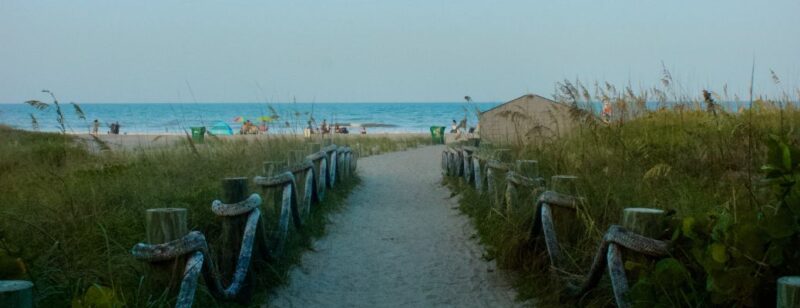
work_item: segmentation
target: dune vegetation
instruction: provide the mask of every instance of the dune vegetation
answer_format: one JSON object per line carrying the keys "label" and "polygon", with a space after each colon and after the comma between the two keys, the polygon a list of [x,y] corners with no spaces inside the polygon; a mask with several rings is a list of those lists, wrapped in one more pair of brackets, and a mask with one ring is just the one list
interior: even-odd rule
{"label": "dune vegetation", "polygon": [[[131,247],[145,238],[144,209],[163,207],[181,207],[189,209],[189,228],[206,233],[213,251],[218,240],[220,223],[210,210],[211,201],[221,197],[221,180],[226,177],[241,176],[250,178],[261,174],[263,161],[286,161],[290,150],[306,150],[305,140],[292,136],[279,136],[250,140],[207,137],[205,144],[195,144],[187,138],[174,146],[110,150],[98,140],[85,140],[61,133],[45,133],[22,131],[0,126],[0,279],[23,279],[33,281],[36,306],[157,306],[172,305],[175,293],[164,292],[164,286],[151,283],[149,265],[135,260],[130,253]],[[358,181],[358,177],[333,189],[313,214],[310,227],[295,233],[288,244],[284,258],[268,264],[256,264],[258,290],[266,291],[286,280],[289,268],[309,246],[312,239],[325,233],[326,214],[342,206],[345,197]],[[363,149],[392,151],[410,144],[430,143],[430,138],[417,137],[404,139],[371,136],[358,139]],[[198,289],[196,303],[203,305],[229,305],[214,300],[204,288]],[[262,304],[267,292],[261,292],[251,304]]]}
{"label": "dune vegetation", "polygon": [[[565,262],[558,268],[552,268],[540,239],[531,236],[535,197],[528,198],[515,213],[498,210],[487,195],[481,195],[458,179],[450,178],[445,182],[461,196],[461,209],[475,221],[480,239],[488,248],[487,258],[496,260],[499,266],[517,274],[515,284],[523,299],[533,298],[539,306],[607,306],[615,304],[607,277],[598,289],[578,298],[567,296],[568,285],[582,281],[591,264],[601,238],[611,224],[620,224],[623,207],[644,207],[668,210],[668,226],[659,238],[670,241],[670,256],[656,260],[635,257],[626,258],[625,266],[630,280],[630,300],[635,307],[775,306],[776,280],[783,275],[800,275],[800,184],[800,111],[788,94],[776,99],[756,98],[751,102],[737,102],[723,94],[711,93],[711,101],[672,94],[670,77],[666,72],[663,86],[637,93],[628,88],[618,91],[610,84],[598,86],[593,95],[578,82],[559,82],[557,99],[572,106],[572,117],[578,127],[570,133],[523,145],[509,146],[515,159],[538,160],[541,175],[548,181],[552,175],[574,175],[578,177],[578,194],[584,198],[576,213],[554,213]],[[608,124],[595,115],[592,102],[609,102],[614,112]],[[726,106],[718,105],[715,101],[732,101]]]}

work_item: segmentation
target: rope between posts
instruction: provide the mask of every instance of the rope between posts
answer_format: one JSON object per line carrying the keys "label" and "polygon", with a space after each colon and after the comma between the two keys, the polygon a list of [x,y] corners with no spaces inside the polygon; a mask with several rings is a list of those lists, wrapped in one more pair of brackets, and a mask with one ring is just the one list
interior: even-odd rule
{"label": "rope between posts", "polygon": [[[442,152],[442,161],[443,175],[453,177],[464,176],[465,183],[478,192],[489,194],[494,205],[498,207],[504,197],[508,203],[508,211],[514,210],[512,204],[522,188],[538,196],[535,200],[535,212],[531,229],[531,239],[542,236],[551,266],[557,272],[564,272],[559,270],[562,260],[553,214],[552,207],[557,207],[575,211],[583,200],[574,196],[544,190],[544,180],[540,178],[530,178],[514,171],[510,165],[478,154],[476,148],[464,146],[460,148],[449,148]],[[591,266],[580,286],[569,285],[567,292],[573,296],[581,296],[596,287],[602,277],[604,270],[608,270],[617,307],[629,307],[630,305],[626,296],[629,286],[625,271],[622,249],[649,257],[658,258],[669,254],[669,242],[655,239],[638,234],[618,225],[611,225],[601,240]],[[503,178],[506,186],[506,194],[498,196],[499,178]]]}
{"label": "rope between posts", "polygon": [[[336,179],[345,180],[355,172],[357,156],[349,147],[340,147],[331,145],[324,148],[319,152],[306,156],[304,162],[287,168],[285,172],[266,177],[255,176],[254,182],[263,189],[276,189],[281,191],[280,211],[278,219],[276,238],[270,239],[263,234],[267,231],[260,209],[263,201],[260,195],[256,193],[239,202],[227,204],[215,199],[211,205],[212,212],[221,217],[235,217],[247,215],[247,219],[242,236],[241,245],[232,278],[226,287],[219,270],[210,254],[209,246],[204,234],[198,231],[192,231],[180,238],[169,242],[156,244],[138,243],[131,250],[132,255],[138,260],[146,262],[160,262],[174,260],[188,255],[175,307],[191,307],[194,300],[200,274],[202,274],[211,294],[216,298],[224,300],[231,300],[239,297],[246,278],[252,271],[250,258],[259,257],[269,260],[280,258],[289,235],[290,224],[299,229],[303,228],[313,203],[322,202],[326,188],[333,188]],[[296,175],[305,174],[303,198],[299,198]],[[254,247],[259,254],[253,254]]]}

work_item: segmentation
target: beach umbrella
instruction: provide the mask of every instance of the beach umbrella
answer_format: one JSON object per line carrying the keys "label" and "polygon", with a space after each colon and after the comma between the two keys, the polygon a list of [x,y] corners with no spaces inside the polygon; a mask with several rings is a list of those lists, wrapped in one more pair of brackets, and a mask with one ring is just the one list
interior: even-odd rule
{"label": "beach umbrella", "polygon": [[210,128],[209,132],[214,135],[233,135],[233,129],[227,124],[223,122],[218,122]]}
{"label": "beach umbrella", "polygon": [[233,121],[239,123],[244,122],[247,120],[242,116],[238,116],[234,118]]}
{"label": "beach umbrella", "polygon": [[273,117],[269,116],[262,116],[258,118],[259,121],[264,122],[272,122],[274,120]]}

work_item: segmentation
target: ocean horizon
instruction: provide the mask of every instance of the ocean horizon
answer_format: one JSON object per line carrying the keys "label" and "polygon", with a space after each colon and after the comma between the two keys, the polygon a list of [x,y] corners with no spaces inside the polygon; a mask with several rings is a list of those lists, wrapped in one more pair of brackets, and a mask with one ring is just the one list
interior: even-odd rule
{"label": "ocean horizon", "polygon": [[[468,126],[473,127],[477,124],[477,110],[484,111],[501,103],[432,102],[398,103],[385,102],[313,103],[238,103],[228,102],[216,103],[205,102],[201,103],[78,103],[86,119],[79,118],[74,106],[68,103],[61,103],[68,133],[88,133],[91,129],[91,123],[95,118],[101,123],[99,133],[106,133],[112,123],[118,122],[121,127],[120,134],[177,134],[199,126],[210,127],[222,121],[237,131],[242,124],[238,116],[260,125],[260,117],[277,117],[268,124],[272,133],[300,133],[309,120],[313,118],[318,127],[324,119],[328,124],[339,124],[350,128],[351,133],[358,133],[359,127],[365,127],[369,133],[428,133],[431,126],[449,126],[453,120],[460,121],[466,116]],[[60,130],[54,105],[42,112],[24,103],[0,104],[0,124],[18,129],[54,132]]]}

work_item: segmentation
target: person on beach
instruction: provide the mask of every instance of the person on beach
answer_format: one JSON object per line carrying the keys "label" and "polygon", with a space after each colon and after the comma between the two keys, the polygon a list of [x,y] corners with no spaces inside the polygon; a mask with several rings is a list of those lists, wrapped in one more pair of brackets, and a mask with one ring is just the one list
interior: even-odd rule
{"label": "person on beach", "polygon": [[715,101],[712,97],[712,93],[707,90],[704,89],[702,92],[704,100],[705,104],[706,102],[707,111],[715,116],[716,116],[716,105]]}
{"label": "person on beach", "polygon": [[329,128],[326,119],[323,119],[323,121],[320,128],[323,135],[327,133],[329,133]]}
{"label": "person on beach", "polygon": [[266,125],[266,121],[262,121],[261,126],[260,124],[259,129],[260,133],[266,134],[268,132],[269,128],[267,124]]}
{"label": "person on beach", "polygon": [[110,132],[108,133],[118,135],[120,130],[120,125],[117,120],[117,122],[111,124],[110,127]]}
{"label": "person on beach", "polygon": [[341,131],[340,132],[340,127],[338,123],[336,125],[335,123],[334,129],[334,133],[340,133]]}
{"label": "person on beach", "polygon": [[602,112],[602,118],[605,123],[609,123],[610,121],[612,112],[612,108],[610,102],[606,101],[605,103],[604,101]]}
{"label": "person on beach", "polygon": [[458,125],[455,119],[453,119],[452,122],[451,126],[451,130],[450,133],[457,133],[458,131]]}
{"label": "person on beach", "polygon": [[97,134],[98,136],[98,132],[100,124],[97,118],[93,121],[92,128],[92,134],[96,136]]}
{"label": "person on beach", "polygon": [[249,134],[251,131],[251,124],[250,120],[246,120],[240,129],[240,134]]}
{"label": "person on beach", "polygon": [[360,133],[363,135],[366,135],[367,133],[366,127],[362,126],[360,129]]}
{"label": "person on beach", "polygon": [[313,130],[312,121],[310,120],[308,121],[307,122],[307,126],[304,130],[304,137],[312,137],[310,136],[314,133]]}

